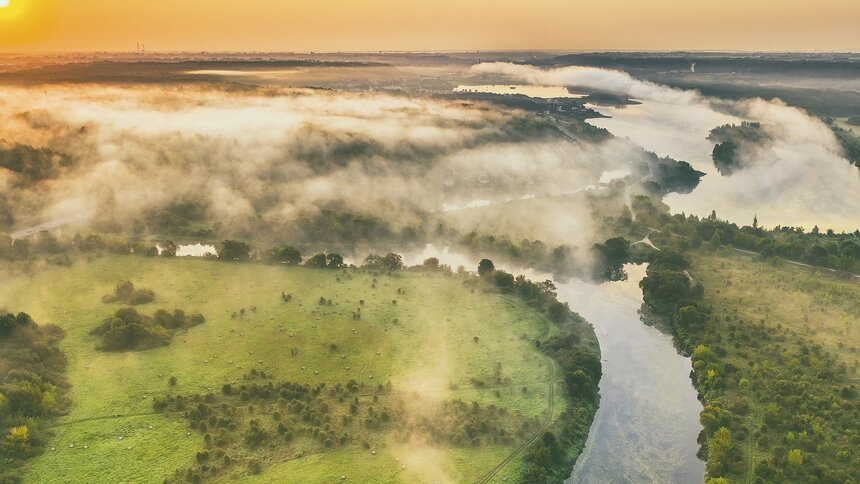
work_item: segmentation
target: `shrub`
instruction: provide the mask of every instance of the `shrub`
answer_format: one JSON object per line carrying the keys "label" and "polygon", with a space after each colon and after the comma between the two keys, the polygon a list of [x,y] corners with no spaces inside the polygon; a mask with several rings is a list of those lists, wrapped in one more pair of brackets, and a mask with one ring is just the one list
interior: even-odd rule
{"label": "shrub", "polygon": [[102,301],[106,303],[122,303],[132,305],[138,305],[150,303],[155,300],[155,292],[149,289],[136,289],[134,285],[131,281],[122,281],[115,287],[114,294],[103,296]]}
{"label": "shrub", "polygon": [[102,324],[91,330],[90,334],[102,337],[101,349],[108,351],[119,351],[133,349],[146,349],[169,344],[173,330],[185,328],[202,323],[205,319],[202,315],[196,314],[188,318],[183,311],[176,309],[172,314],[162,309],[157,311],[153,317],[145,316],[133,308],[124,308],[119,310],[112,316],[105,319]]}

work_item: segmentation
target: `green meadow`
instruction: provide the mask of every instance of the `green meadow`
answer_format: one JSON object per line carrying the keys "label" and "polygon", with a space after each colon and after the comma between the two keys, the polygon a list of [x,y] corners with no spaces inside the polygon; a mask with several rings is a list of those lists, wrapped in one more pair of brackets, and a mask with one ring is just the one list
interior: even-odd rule
{"label": "green meadow", "polygon": [[[348,443],[324,450],[302,438],[241,456],[261,460],[263,473],[253,476],[245,466],[232,466],[217,478],[226,482],[331,482],[343,478],[355,482],[433,482],[480,481],[545,423],[559,416],[566,406],[557,385],[554,405],[549,405],[552,362],[535,348],[534,340],[558,330],[547,318],[514,296],[469,287],[461,276],[432,273],[405,272],[375,275],[367,272],[233,263],[186,258],[167,259],[108,255],[68,266],[43,266],[27,269],[4,269],[0,291],[0,309],[28,312],[38,323],[55,323],[67,332],[61,346],[70,361],[67,370],[72,405],[67,415],[50,421],[51,438],[43,453],[27,462],[22,472],[26,482],[161,482],[177,471],[195,465],[195,455],[205,449],[203,436],[178,413],[154,411],[153,400],[167,395],[218,394],[224,384],[241,385],[250,369],[262,370],[274,381],[329,386],[354,380],[363,388],[358,397],[369,402],[377,388],[384,402],[398,400],[407,408],[433,408],[452,400],[506,409],[511,424],[527,422],[531,434],[514,438],[511,442],[469,446],[442,445],[394,439],[390,433],[355,427]],[[122,279],[156,292],[155,302],[135,307],[149,316],[160,308],[203,314],[207,322],[175,334],[169,345],[143,351],[103,352],[89,331],[122,306],[101,302]],[[522,462],[519,456],[495,475],[494,481],[513,480]],[[289,302],[282,301],[282,293],[291,295]],[[167,384],[175,376],[176,386]]]}

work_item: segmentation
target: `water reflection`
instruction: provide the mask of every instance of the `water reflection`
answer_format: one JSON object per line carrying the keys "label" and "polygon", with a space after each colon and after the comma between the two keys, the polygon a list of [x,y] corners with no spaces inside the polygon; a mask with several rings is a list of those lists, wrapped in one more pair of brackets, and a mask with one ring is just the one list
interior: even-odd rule
{"label": "water reflection", "polygon": [[198,243],[194,244],[177,245],[176,257],[203,257],[207,255],[216,255],[216,248],[212,245]]}
{"label": "water reflection", "polygon": [[454,89],[455,92],[475,92],[497,94],[516,94],[539,98],[581,98],[586,96],[586,94],[571,93],[566,87],[556,86],[532,85],[461,85]]}

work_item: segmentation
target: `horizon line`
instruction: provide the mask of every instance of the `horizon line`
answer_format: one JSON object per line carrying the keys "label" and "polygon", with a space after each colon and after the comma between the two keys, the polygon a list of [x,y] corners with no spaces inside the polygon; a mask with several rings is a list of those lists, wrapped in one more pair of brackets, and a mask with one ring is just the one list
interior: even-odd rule
{"label": "horizon line", "polygon": [[336,50],[330,51],[298,50],[159,50],[142,52],[134,50],[80,50],[58,51],[43,50],[23,51],[0,51],[0,55],[40,55],[44,56],[118,54],[138,55],[142,56],[153,55],[202,54],[215,55],[236,54],[251,55],[314,55],[409,54],[414,55],[462,54],[545,53],[568,53],[572,54],[589,53],[696,53],[729,54],[860,54],[860,47],[854,48],[829,50],[780,50],[758,49],[753,50],[739,49],[566,49],[562,48],[540,49],[495,49],[407,50]]}

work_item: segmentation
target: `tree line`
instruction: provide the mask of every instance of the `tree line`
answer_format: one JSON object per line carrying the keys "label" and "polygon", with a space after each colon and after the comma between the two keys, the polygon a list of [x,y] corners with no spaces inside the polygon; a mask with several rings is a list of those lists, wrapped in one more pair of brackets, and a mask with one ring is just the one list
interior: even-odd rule
{"label": "tree line", "polygon": [[63,329],[50,324],[39,325],[26,313],[0,313],[0,482],[21,482],[21,476],[16,472],[25,460],[41,453],[47,441],[47,435],[43,425],[52,418],[65,412],[69,404],[66,394],[69,386],[65,378],[67,362],[65,354],[58,345],[65,335]]}
{"label": "tree line", "polygon": [[860,273],[860,229],[850,233],[837,233],[831,229],[822,230],[815,226],[808,230],[802,227],[776,226],[769,229],[761,226],[755,216],[749,225],[742,226],[719,218],[715,212],[703,218],[693,215],[678,214],[670,215],[648,198],[641,197],[635,202],[638,230],[643,230],[647,227],[656,228],[664,233],[664,237],[681,236],[681,240],[677,241],[680,247],[717,249],[727,246],[759,253],[763,258],[780,257],[813,265],[856,273]]}

